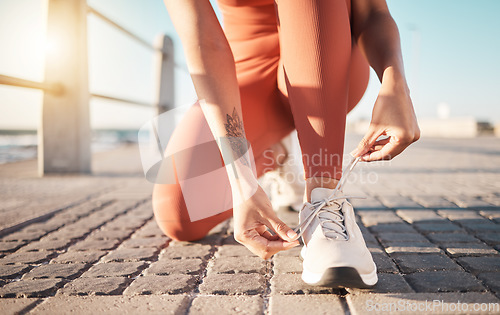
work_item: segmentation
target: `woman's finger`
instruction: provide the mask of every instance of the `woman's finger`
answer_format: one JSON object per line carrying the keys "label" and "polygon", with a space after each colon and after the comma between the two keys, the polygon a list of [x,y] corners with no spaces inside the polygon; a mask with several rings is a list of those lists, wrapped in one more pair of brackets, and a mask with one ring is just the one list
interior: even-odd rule
{"label": "woman's finger", "polygon": [[[249,250],[263,259],[267,259],[271,257],[275,254],[280,251],[289,249],[294,247],[300,245],[299,240],[290,242],[282,240],[278,235],[273,235],[268,231],[262,232],[262,236],[256,229],[252,229],[245,232],[240,238],[240,243],[246,246]],[[269,236],[269,234],[271,239],[266,238],[265,236]]]}
{"label": "woman's finger", "polygon": [[398,142],[394,141],[389,141],[388,143],[382,146],[377,150],[372,151],[362,156],[361,160],[368,162],[372,161],[389,160],[393,158],[399,154],[408,146]]}

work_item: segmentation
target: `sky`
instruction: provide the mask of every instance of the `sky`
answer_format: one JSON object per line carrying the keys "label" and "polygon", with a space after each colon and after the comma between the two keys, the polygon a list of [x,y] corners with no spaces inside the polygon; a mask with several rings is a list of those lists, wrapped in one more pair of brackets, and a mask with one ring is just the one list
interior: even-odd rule
{"label": "sky", "polygon": [[[500,0],[388,0],[388,6],[400,30],[404,62],[413,101],[419,119],[437,117],[437,107],[447,104],[451,117],[471,116],[483,121],[500,123],[500,62],[498,56],[500,49]],[[149,102],[154,101],[153,53],[94,16],[88,16],[89,71],[90,92]],[[40,81],[44,79],[44,55],[47,50],[45,39],[46,17],[46,0],[0,0],[0,74]],[[152,43],[158,34],[165,33],[174,39],[176,67],[176,106],[185,105],[197,100],[186,66],[181,45],[161,0],[88,0],[88,4],[147,41]],[[0,85],[0,129],[33,129],[38,126],[43,95],[41,91]],[[138,128],[152,117],[155,111],[126,104],[93,98],[90,103],[92,128]],[[365,97],[347,119],[371,118],[371,110],[380,86],[373,72]]]}

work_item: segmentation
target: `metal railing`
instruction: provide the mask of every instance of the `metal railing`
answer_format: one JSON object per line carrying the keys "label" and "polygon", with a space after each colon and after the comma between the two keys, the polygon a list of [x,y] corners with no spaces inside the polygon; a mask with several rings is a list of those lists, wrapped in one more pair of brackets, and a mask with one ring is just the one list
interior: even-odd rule
{"label": "metal railing", "polygon": [[[38,82],[4,75],[0,75],[0,84],[27,88],[40,89],[45,92],[42,107],[42,118],[38,130],[39,139],[38,150],[39,173],[42,177],[45,173],[87,173],[91,171],[89,104],[90,96],[144,107],[157,108],[158,114],[173,106],[174,100],[174,55],[172,39],[163,34],[159,35],[153,44],[141,38],[95,9],[89,6],[85,0],[68,0],[64,1],[48,0],[47,38],[55,38],[66,45],[62,49],[67,58],[59,59],[46,55],[45,69],[45,82]],[[152,103],[89,92],[88,85],[87,30],[87,17],[89,13],[94,15],[145,47],[154,52],[156,76],[156,101]]]}

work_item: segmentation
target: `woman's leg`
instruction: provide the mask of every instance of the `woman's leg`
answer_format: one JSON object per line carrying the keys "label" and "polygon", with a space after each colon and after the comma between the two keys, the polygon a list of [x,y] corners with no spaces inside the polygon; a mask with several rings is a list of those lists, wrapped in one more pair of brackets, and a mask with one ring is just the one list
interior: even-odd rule
{"label": "woman's leg", "polygon": [[312,189],[319,186],[333,188],[341,176],[346,115],[349,109],[354,107],[353,103],[359,100],[366,87],[368,75],[367,63],[352,42],[349,17],[350,1],[342,0],[323,1],[317,0],[276,0],[277,6],[283,67],[278,82],[280,89],[288,96],[303,154],[308,198]]}

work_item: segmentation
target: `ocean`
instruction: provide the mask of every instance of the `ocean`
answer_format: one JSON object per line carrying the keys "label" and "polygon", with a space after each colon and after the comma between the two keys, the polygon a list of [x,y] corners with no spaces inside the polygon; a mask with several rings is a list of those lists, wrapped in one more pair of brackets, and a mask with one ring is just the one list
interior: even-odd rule
{"label": "ocean", "polygon": [[[3,164],[18,161],[33,159],[37,158],[37,143],[38,143],[36,130],[0,130],[0,164]],[[92,152],[99,152],[111,150],[123,144],[137,143],[137,130],[113,130],[93,130],[91,148]]]}

